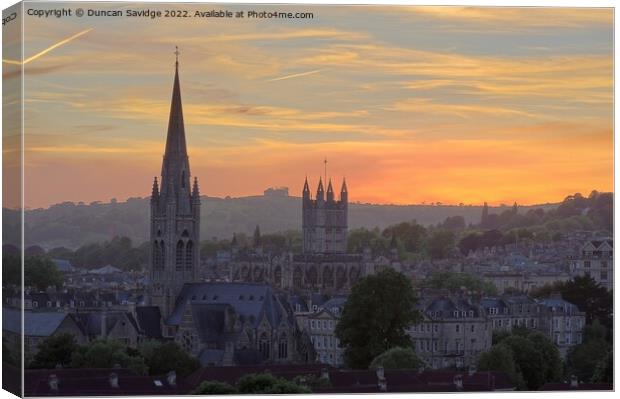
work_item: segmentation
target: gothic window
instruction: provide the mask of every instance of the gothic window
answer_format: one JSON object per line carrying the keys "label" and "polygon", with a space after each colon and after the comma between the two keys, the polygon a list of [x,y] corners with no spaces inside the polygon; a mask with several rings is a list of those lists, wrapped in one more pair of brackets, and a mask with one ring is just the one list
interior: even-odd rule
{"label": "gothic window", "polygon": [[163,268],[163,264],[161,256],[161,249],[159,244],[156,240],[153,244],[153,266],[154,270],[162,270]]}
{"label": "gothic window", "polygon": [[193,258],[194,254],[193,247],[193,243],[192,241],[188,241],[186,245],[186,249],[185,266],[186,270],[191,270],[193,266]]}
{"label": "gothic window", "polygon": [[183,252],[184,246],[183,241],[178,241],[176,251],[176,270],[182,270],[183,268]]}
{"label": "gothic window", "polygon": [[282,283],[282,270],[280,266],[278,266],[280,265],[276,266],[274,273],[274,283],[277,287],[281,287]]}
{"label": "gothic window", "polygon": [[166,254],[165,245],[163,241],[160,241],[160,250],[161,264],[161,268],[163,269],[165,268],[166,260],[165,262],[166,256]]}
{"label": "gothic window", "polygon": [[269,347],[270,347],[268,338],[266,333],[263,332],[260,336],[259,341],[259,351],[263,359],[269,359],[270,355],[270,352]]}
{"label": "gothic window", "polygon": [[279,345],[278,357],[281,359],[286,359],[288,356],[288,344],[286,334],[282,334],[280,338]]}

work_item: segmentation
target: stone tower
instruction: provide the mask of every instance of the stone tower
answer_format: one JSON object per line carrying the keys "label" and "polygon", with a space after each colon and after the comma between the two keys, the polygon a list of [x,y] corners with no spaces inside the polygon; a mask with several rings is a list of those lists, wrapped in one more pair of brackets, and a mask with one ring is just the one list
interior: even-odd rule
{"label": "stone tower", "polygon": [[327,192],[325,193],[322,180],[319,180],[316,199],[312,200],[307,178],[303,187],[302,199],[303,252],[308,254],[312,253],[319,254],[345,253],[347,249],[348,209],[348,193],[345,179],[343,180],[339,200],[335,199],[331,179],[328,183]]}
{"label": "stone tower", "polygon": [[161,181],[154,180],[151,199],[151,210],[150,239],[151,247],[149,263],[151,281],[149,295],[151,304],[159,307],[164,319],[173,311],[176,299],[184,283],[195,281],[199,262],[200,200],[197,177],[191,186],[191,175],[186,145],[178,67],[178,50],[177,56],[166,143],[161,172]]}

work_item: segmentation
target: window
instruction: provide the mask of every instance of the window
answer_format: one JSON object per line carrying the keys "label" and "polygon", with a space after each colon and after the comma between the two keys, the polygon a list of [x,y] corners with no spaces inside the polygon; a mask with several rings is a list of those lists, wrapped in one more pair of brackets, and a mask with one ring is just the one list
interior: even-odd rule
{"label": "window", "polygon": [[453,317],[457,318],[458,316],[458,311],[454,311],[453,313]]}
{"label": "window", "polygon": [[473,333],[475,330],[475,326],[473,323],[471,326],[471,332]]}
{"label": "window", "polygon": [[192,241],[188,241],[186,246],[185,265],[185,269],[190,271],[193,267],[194,252],[193,247],[193,243]]}
{"label": "window", "polygon": [[327,320],[323,320],[323,329],[326,330],[327,330]]}
{"label": "window", "polygon": [[314,329],[316,328],[315,324],[315,320],[311,320],[311,328]]}
{"label": "window", "polygon": [[591,262],[589,261],[584,261],[584,267],[586,268],[590,268],[591,264]]}
{"label": "window", "polygon": [[38,308],[38,302],[37,301],[33,301],[32,304],[32,306],[36,308],[37,306]]}
{"label": "window", "polygon": [[439,332],[438,331],[438,326],[436,323],[433,327],[435,333]]}
{"label": "window", "polygon": [[414,332],[418,331],[417,330],[417,326],[415,325],[414,325],[411,327],[411,331]]}
{"label": "window", "polygon": [[460,332],[460,325],[458,324],[455,325],[456,331],[457,333]]}
{"label": "window", "polygon": [[603,280],[607,280],[608,276],[607,271],[601,271],[600,275],[600,279]]}
{"label": "window", "polygon": [[469,312],[469,317],[474,317],[474,313],[471,309]]}
{"label": "window", "polygon": [[263,359],[268,359],[270,356],[270,347],[268,338],[266,333],[263,332],[260,336],[259,343],[259,351]]}
{"label": "window", "polygon": [[601,261],[601,268],[607,268],[608,264],[607,261]]}
{"label": "window", "polygon": [[279,345],[278,356],[280,359],[284,359],[288,357],[288,345],[287,340],[285,335],[283,335],[280,339]]}
{"label": "window", "polygon": [[183,252],[184,246],[183,241],[179,240],[177,244],[176,251],[176,270],[182,270],[183,268]]}

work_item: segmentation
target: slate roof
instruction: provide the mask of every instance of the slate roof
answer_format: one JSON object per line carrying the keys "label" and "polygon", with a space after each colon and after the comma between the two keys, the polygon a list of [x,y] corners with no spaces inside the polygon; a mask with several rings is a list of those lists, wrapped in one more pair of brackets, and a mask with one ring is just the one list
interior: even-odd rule
{"label": "slate roof", "polygon": [[89,273],[94,274],[105,274],[122,273],[122,270],[110,265],[106,265],[106,266],[96,269],[89,270]]}
{"label": "slate roof", "polygon": [[138,325],[140,329],[146,336],[150,338],[159,339],[163,337],[162,333],[161,324],[161,315],[159,307],[155,306],[137,306],[136,309],[136,316]]}
{"label": "slate roof", "polygon": [[72,265],[70,261],[62,259],[52,259],[52,261],[60,272],[71,272],[75,270]]}
{"label": "slate roof", "polygon": [[[69,314],[61,312],[40,312],[24,311],[24,335],[29,336],[37,336],[46,337],[53,334],[67,317],[71,317]],[[17,334],[21,334],[21,309],[3,307],[2,311],[3,329]]]}
{"label": "slate roof", "polygon": [[264,315],[274,328],[282,320],[283,314],[276,298],[271,288],[266,284],[258,283],[203,282],[205,283],[185,283],[178,297],[175,308],[166,323],[170,325],[179,325],[188,303],[197,304],[230,304],[243,321],[248,320],[256,327]]}

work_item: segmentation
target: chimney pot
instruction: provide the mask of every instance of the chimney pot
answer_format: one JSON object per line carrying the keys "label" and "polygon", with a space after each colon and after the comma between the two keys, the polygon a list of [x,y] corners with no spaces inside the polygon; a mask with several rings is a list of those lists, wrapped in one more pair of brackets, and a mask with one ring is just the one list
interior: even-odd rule
{"label": "chimney pot", "polygon": [[57,376],[55,374],[51,374],[48,381],[49,383],[50,390],[54,391],[58,391],[59,380]]}
{"label": "chimney pot", "polygon": [[176,373],[173,369],[172,371],[169,371],[166,376],[168,384],[171,386],[176,386]]}
{"label": "chimney pot", "polygon": [[579,385],[578,379],[576,375],[571,375],[571,379],[570,386],[572,388],[577,388]]}
{"label": "chimney pot", "polygon": [[111,373],[109,376],[109,382],[111,387],[113,388],[117,388],[119,387],[118,376],[116,373]]}

